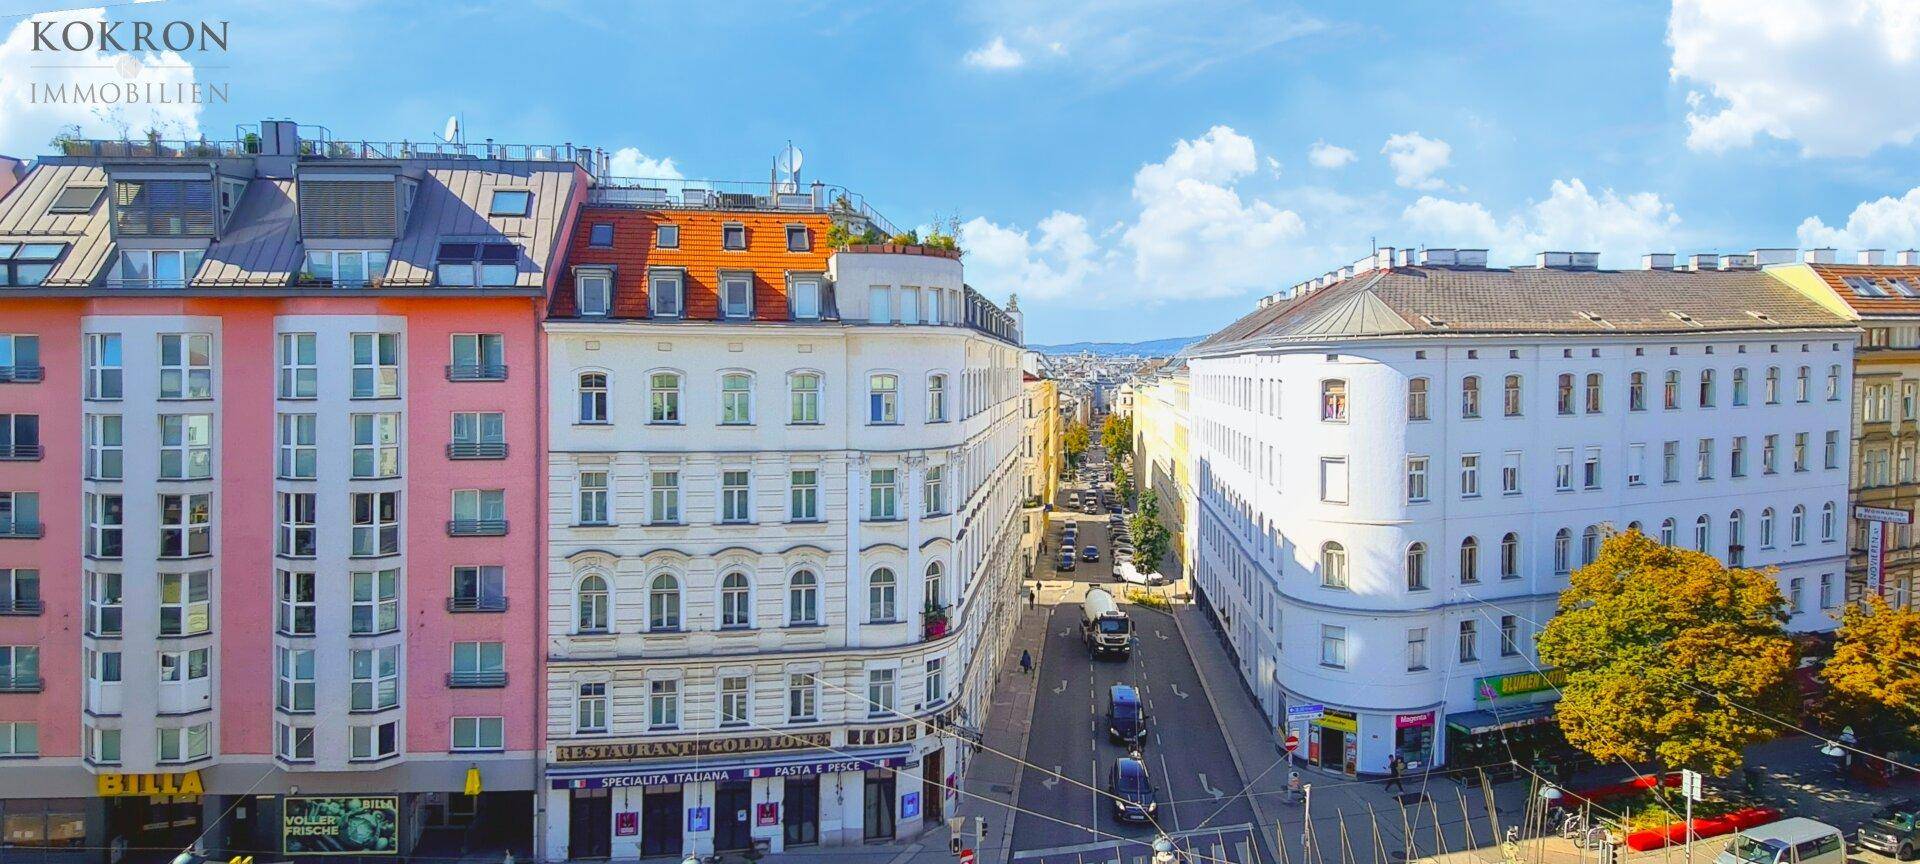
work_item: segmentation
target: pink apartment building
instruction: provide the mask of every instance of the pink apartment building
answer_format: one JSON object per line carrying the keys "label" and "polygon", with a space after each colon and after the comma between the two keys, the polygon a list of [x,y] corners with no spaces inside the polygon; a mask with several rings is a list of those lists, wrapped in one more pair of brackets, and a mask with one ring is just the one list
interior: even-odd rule
{"label": "pink apartment building", "polygon": [[0,816],[11,843],[67,851],[74,860],[165,860],[195,841],[211,855],[528,853],[542,742],[545,589],[542,298],[563,279],[558,262],[597,163],[594,153],[572,148],[347,143],[285,121],[268,121],[236,142],[78,142],[37,161],[0,204]]}

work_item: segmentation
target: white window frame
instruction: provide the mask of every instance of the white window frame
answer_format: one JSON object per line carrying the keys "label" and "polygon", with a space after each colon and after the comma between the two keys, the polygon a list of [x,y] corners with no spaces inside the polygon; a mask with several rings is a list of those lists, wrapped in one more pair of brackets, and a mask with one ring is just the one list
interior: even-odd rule
{"label": "white window frame", "polygon": [[355,399],[375,399],[396,398],[400,397],[401,366],[402,362],[400,336],[396,333],[352,333],[351,338],[352,364],[351,397]]}
{"label": "white window frame", "polygon": [[592,270],[582,269],[575,274],[576,312],[583,317],[608,317],[612,312],[613,290],[613,278],[611,272],[604,270]]}
{"label": "white window frame", "polygon": [[317,478],[317,415],[309,413],[282,413],[277,415],[278,454],[275,474],[280,478],[294,480],[309,480]]}
{"label": "white window frame", "polygon": [[578,472],[576,486],[576,524],[584,526],[604,526],[612,524],[610,503],[611,485],[611,473],[604,469],[589,469]]}
{"label": "white window frame", "polygon": [[398,603],[400,577],[398,568],[384,568],[377,570],[351,571],[349,580],[350,618],[350,634],[356,636],[381,635],[399,630]]}
{"label": "white window frame", "polygon": [[457,716],[452,718],[450,749],[454,752],[498,752],[504,749],[504,719],[499,716]]}
{"label": "white window frame", "polygon": [[159,381],[158,400],[197,400],[213,398],[213,340],[209,333],[168,333],[157,336]]}
{"label": "white window frame", "polygon": [[318,380],[317,333],[280,333],[278,337],[278,358],[277,399],[312,399],[318,396]]}
{"label": "white window frame", "polygon": [[402,431],[400,414],[395,412],[355,413],[349,416],[352,439],[350,475],[352,479],[385,479],[399,477],[401,473],[401,447]]}

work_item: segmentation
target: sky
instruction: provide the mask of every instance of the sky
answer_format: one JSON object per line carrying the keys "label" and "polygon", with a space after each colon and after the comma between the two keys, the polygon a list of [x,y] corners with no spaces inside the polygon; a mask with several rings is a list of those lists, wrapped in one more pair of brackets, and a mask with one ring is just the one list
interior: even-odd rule
{"label": "sky", "polygon": [[[1775,246],[1906,249],[1920,242],[1920,3],[1891,0],[1679,0],[1656,2],[1253,2],[1249,0],[802,0],[409,2],[405,0],[169,0],[86,9],[62,0],[0,0],[0,153],[36,156],[70,123],[89,135],[235,138],[234,127],[271,117],[324,126],[341,139],[427,141],[459,114],[470,140],[604,147],[621,175],[760,180],[789,140],[805,152],[804,177],[853,188],[896,225],[959,225],[969,283],[997,301],[1017,292],[1031,342],[1126,341],[1210,333],[1253,309],[1256,299],[1386,247],[1489,247],[1494,265],[1527,264],[1538,250],[1600,251],[1602,267],[1637,267],[1641,252],[1732,252]],[[34,12],[42,22],[229,21],[227,49],[53,54],[33,50]],[[106,108],[31,103],[32,84],[130,80],[224,85],[224,103]]]}

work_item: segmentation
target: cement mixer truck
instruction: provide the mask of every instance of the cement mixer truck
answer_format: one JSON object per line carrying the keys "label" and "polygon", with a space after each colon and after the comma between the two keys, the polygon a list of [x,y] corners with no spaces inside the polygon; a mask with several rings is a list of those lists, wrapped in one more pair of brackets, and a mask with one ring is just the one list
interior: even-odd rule
{"label": "cement mixer truck", "polygon": [[1082,626],[1083,640],[1094,657],[1111,655],[1127,658],[1131,653],[1133,632],[1129,616],[1121,610],[1111,594],[1100,588],[1092,588],[1088,592],[1082,606]]}

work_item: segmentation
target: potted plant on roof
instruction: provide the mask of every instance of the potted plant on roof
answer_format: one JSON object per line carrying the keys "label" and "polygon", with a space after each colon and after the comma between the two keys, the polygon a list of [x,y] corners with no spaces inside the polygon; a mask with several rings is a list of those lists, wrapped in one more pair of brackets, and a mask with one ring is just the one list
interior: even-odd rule
{"label": "potted plant on roof", "polygon": [[950,621],[947,607],[929,602],[923,610],[924,636],[927,640],[941,638],[947,634]]}

